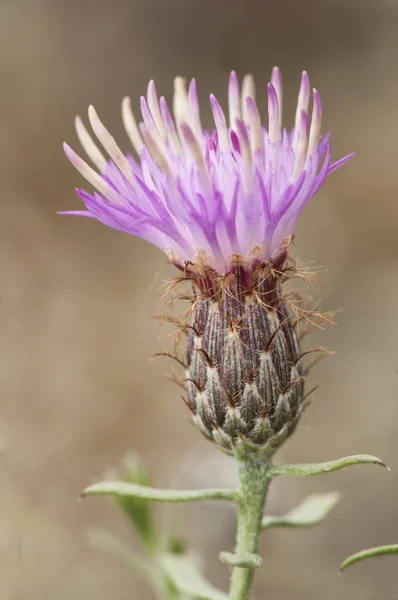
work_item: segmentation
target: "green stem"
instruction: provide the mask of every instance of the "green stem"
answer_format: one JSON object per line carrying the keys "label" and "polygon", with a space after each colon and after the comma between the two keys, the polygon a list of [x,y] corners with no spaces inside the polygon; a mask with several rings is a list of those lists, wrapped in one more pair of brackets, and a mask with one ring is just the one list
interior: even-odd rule
{"label": "green stem", "polygon": [[[265,502],[267,491],[270,480],[269,474],[270,464],[263,458],[248,458],[240,463],[240,486],[238,494],[238,526],[235,553],[240,554],[257,554],[258,550]],[[229,594],[230,600],[248,600],[255,569],[235,567],[232,576]]]}

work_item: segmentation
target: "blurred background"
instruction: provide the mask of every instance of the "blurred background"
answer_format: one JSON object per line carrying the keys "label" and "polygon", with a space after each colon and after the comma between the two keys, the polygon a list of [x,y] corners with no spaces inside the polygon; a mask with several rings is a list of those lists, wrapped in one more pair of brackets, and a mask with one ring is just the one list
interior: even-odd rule
{"label": "blurred background", "polygon": [[[150,78],[155,78],[159,92],[171,98],[173,76],[197,77],[205,124],[212,124],[207,99],[211,91],[225,104],[228,71],[253,72],[263,96],[272,65],[282,67],[285,89],[285,123],[291,127],[301,70],[307,69],[324,102],[325,127],[331,129],[334,159],[355,150],[356,158],[332,176],[304,213],[295,239],[301,259],[321,265],[327,272],[320,290],[323,310],[341,309],[335,329],[319,333],[310,340],[338,351],[314,370],[311,383],[322,385],[293,438],[278,454],[278,462],[322,461],[362,451],[380,456],[394,469],[389,473],[376,467],[361,467],[310,480],[277,480],[270,497],[269,512],[282,514],[311,492],[341,490],[344,500],[327,522],[313,530],[273,530],[263,536],[262,549],[266,567],[256,577],[255,597],[277,600],[397,599],[397,558],[369,561],[337,578],[338,563],[350,553],[370,545],[398,542],[398,382],[398,219],[396,154],[398,89],[398,0],[278,0],[165,0],[1,0],[0,5],[0,159],[2,178],[0,237],[0,388],[0,597],[5,599],[54,600],[152,599],[151,593],[125,569],[87,545],[87,529],[101,526],[128,539],[123,519],[105,499],[77,500],[80,490],[119,463],[126,451],[136,450],[153,472],[157,485],[206,486],[235,484],[235,464],[207,443],[191,426],[178,389],[163,376],[172,367],[165,358],[152,363],[147,358],[159,346],[157,323],[149,317],[157,312],[163,255],[146,243],[87,220],[57,216],[56,211],[81,207],[73,188],[84,183],[62,154],[61,143],[65,139],[77,149],[72,119],[92,102],[124,150],[130,148],[120,119],[120,100],[128,93],[137,103]],[[184,508],[181,529],[192,545],[207,555],[207,574],[217,586],[227,585],[228,570],[216,560],[219,551],[233,548],[234,512],[228,505],[200,504]]]}

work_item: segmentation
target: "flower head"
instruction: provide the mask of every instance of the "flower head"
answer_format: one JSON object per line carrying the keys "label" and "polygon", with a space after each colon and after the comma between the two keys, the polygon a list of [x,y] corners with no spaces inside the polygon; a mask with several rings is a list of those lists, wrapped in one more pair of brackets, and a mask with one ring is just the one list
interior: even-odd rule
{"label": "flower head", "polygon": [[139,159],[130,154],[124,155],[91,105],[89,109],[90,124],[102,148],[96,145],[80,118],[76,118],[77,134],[89,158],[99,171],[95,171],[65,143],[65,151],[71,162],[96,190],[92,194],[80,189],[76,191],[86,205],[86,210],[66,213],[91,217],[111,227],[140,237],[164,250],[172,262],[180,266],[188,262],[204,262],[221,274],[226,272],[230,255],[248,255],[254,251],[264,262],[273,259],[283,244],[292,235],[301,210],[320,188],[327,176],[351,158],[352,154],[332,164],[328,134],[321,139],[321,101],[317,90],[313,90],[312,115],[309,119],[310,83],[305,71],[302,75],[294,127],[289,132],[281,127],[282,107],[282,87],[280,71],[275,66],[268,88],[268,129],[262,126],[260,113],[255,100],[255,85],[251,74],[244,77],[241,91],[236,72],[231,73],[228,90],[229,110],[229,123],[217,99],[211,94],[210,101],[216,129],[209,132],[202,128],[195,79],[191,81],[187,92],[183,78],[176,77],[173,107],[174,120],[164,97],[158,98],[154,82],[149,83],[146,97],[141,98],[142,121],[137,126],[128,97],[123,100],[122,111],[124,126]]}

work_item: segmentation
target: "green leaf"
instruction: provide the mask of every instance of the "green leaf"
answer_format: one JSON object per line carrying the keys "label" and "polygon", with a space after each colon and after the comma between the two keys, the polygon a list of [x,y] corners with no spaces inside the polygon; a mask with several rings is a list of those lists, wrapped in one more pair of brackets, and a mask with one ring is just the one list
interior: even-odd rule
{"label": "green leaf", "polygon": [[260,569],[263,565],[263,561],[262,557],[256,554],[246,553],[241,553],[239,554],[222,551],[219,556],[220,560],[225,564],[232,567],[237,567],[251,569]]}
{"label": "green leaf", "polygon": [[305,477],[322,474],[342,469],[349,466],[361,464],[376,464],[384,467],[390,470],[385,463],[378,458],[370,455],[352,455],[333,461],[311,464],[306,464],[286,465],[278,467],[274,467],[270,469],[269,474],[272,478],[279,475],[290,475],[300,477]]}
{"label": "green leaf", "polygon": [[181,593],[193,598],[201,600],[228,600],[228,596],[223,592],[213,586],[205,579],[192,558],[187,556],[179,556],[168,554],[164,554],[160,559],[160,563],[167,575]]}
{"label": "green leaf", "polygon": [[369,558],[376,557],[381,557],[379,556],[398,554],[398,543],[393,545],[388,545],[376,547],[361,551],[350,556],[340,565],[340,571],[342,571],[348,567],[356,563]]}
{"label": "green leaf", "polygon": [[[150,502],[146,499],[129,496],[116,496],[115,501],[118,506],[129,518],[148,551],[150,552],[157,546],[157,539],[154,519]],[[118,472],[113,473],[113,476],[119,477],[123,482],[149,486],[151,482],[149,474],[138,457],[134,454],[130,454],[124,458],[121,468]]]}
{"label": "green leaf", "polygon": [[146,582],[154,591],[157,598],[162,598],[166,597],[170,600],[184,600],[168,577],[154,560],[148,561],[136,556],[120,539],[102,530],[94,530],[89,533],[89,539],[92,546],[108,553],[133,571],[139,579]]}
{"label": "green leaf", "polygon": [[308,527],[316,525],[324,520],[336,506],[340,499],[340,494],[337,492],[330,492],[330,493],[310,495],[306,498],[296,507],[283,516],[265,516],[262,521],[262,529],[276,526],[287,527]]}
{"label": "green leaf", "polygon": [[89,540],[91,545],[96,548],[106,552],[131,569],[143,580],[149,583],[152,583],[152,573],[151,564],[132,553],[130,549],[118,538],[102,530],[92,530],[89,534]]}
{"label": "green leaf", "polygon": [[106,481],[100,483],[94,484],[84,489],[81,494],[84,497],[90,495],[108,495],[116,497],[130,497],[163,502],[184,502],[201,500],[206,499],[215,499],[235,501],[237,496],[236,491],[220,489],[177,490],[157,489],[132,483],[128,483],[121,481]]}

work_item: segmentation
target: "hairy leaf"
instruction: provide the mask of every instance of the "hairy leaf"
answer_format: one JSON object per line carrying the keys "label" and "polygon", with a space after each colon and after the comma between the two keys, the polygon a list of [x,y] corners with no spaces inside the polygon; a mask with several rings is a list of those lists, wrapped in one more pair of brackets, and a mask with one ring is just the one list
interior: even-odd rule
{"label": "hairy leaf", "polygon": [[366,559],[374,557],[378,557],[388,555],[398,554],[398,543],[393,545],[388,545],[376,547],[361,551],[350,556],[340,565],[340,571],[342,571],[348,567],[356,563]]}
{"label": "hairy leaf", "polygon": [[84,497],[90,495],[105,495],[131,497],[163,502],[186,502],[207,499],[236,500],[236,492],[232,490],[216,489],[180,490],[157,489],[132,483],[128,483],[121,481],[106,481],[89,486],[82,491],[81,495]]}
{"label": "hairy leaf", "polygon": [[316,525],[323,521],[336,506],[340,499],[340,494],[337,492],[330,492],[330,493],[310,495],[306,498],[296,507],[283,516],[264,516],[262,523],[262,529],[276,526],[287,527],[308,527]]}
{"label": "hairy leaf", "polygon": [[378,458],[370,455],[354,455],[331,461],[311,464],[311,463],[306,464],[286,465],[272,468],[269,473],[272,478],[278,475],[290,475],[300,477],[305,477],[322,474],[342,469],[349,466],[363,464],[376,464],[389,469],[385,463]]}
{"label": "hairy leaf", "polygon": [[201,600],[228,600],[228,596],[222,591],[216,588],[206,580],[192,558],[188,556],[178,556],[169,554],[165,554],[160,560],[161,565],[168,576],[181,593],[193,598]]}

